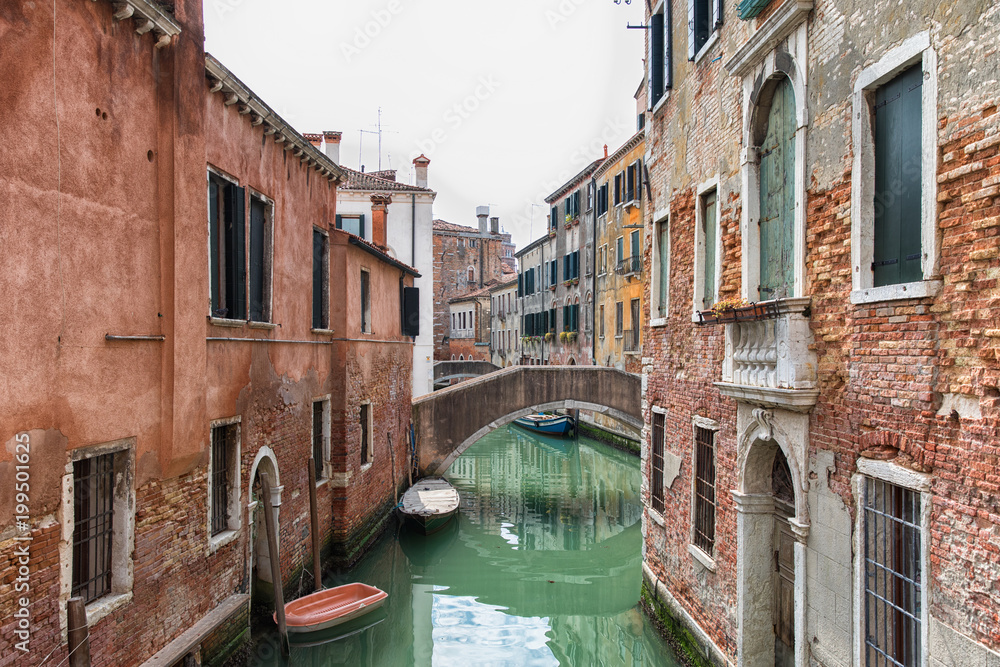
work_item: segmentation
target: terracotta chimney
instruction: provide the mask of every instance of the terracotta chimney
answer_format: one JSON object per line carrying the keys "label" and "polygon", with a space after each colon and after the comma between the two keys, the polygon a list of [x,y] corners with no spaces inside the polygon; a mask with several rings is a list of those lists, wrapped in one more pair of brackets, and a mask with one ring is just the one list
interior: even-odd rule
{"label": "terracotta chimney", "polygon": [[608,148],[607,144],[604,144],[603,148],[604,150],[604,158],[607,158],[608,156]]}
{"label": "terracotta chimney", "polygon": [[431,160],[422,154],[413,160],[413,164],[415,168],[415,178],[417,187],[428,187],[427,168]]}
{"label": "terracotta chimney", "polygon": [[376,245],[386,249],[387,246],[387,208],[391,201],[391,195],[385,194],[373,194],[370,198],[372,205],[372,242]]}
{"label": "terracotta chimney", "polygon": [[322,140],[321,134],[316,134],[304,133],[303,136],[309,143],[315,147],[320,147]]}
{"label": "terracotta chimney", "polygon": [[330,160],[339,166],[340,144],[342,136],[342,133],[337,131],[324,131],[323,136],[325,144],[325,153]]}

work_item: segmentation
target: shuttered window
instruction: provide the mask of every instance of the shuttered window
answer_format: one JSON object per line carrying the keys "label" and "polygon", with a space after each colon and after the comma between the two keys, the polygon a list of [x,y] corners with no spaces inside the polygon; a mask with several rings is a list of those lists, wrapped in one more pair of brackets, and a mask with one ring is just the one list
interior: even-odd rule
{"label": "shuttered window", "polygon": [[245,320],[247,316],[246,281],[246,246],[245,189],[212,173],[209,178],[209,225],[211,313],[213,317]]}
{"label": "shuttered window", "polygon": [[327,235],[314,228],[313,236],[312,295],[312,328],[317,329],[329,329],[329,270],[328,257],[329,241]]}
{"label": "shuttered window", "polygon": [[659,57],[663,49],[664,31],[664,17],[661,13],[651,15],[649,27],[649,56],[647,60],[650,65],[648,76],[647,94],[649,99],[648,105],[651,110],[663,95],[664,91],[664,73],[663,69],[664,61]]}
{"label": "shuttered window", "polygon": [[663,85],[664,91],[673,89],[673,28],[674,26],[672,8],[672,1],[667,1],[665,4],[663,24]]}
{"label": "shuttered window", "polygon": [[921,255],[921,157],[921,127],[922,67],[917,63],[875,91],[873,139],[875,164],[874,215],[873,284],[879,286],[922,280]]}
{"label": "shuttered window", "polygon": [[760,148],[760,217],[758,222],[760,250],[759,271],[760,275],[759,300],[792,297],[794,288],[794,226],[795,134],[796,130],[794,94],[789,80],[783,77],[775,87],[768,118],[766,136]]}
{"label": "shuttered window", "polygon": [[702,220],[702,231],[704,244],[703,291],[703,308],[710,308],[715,302],[716,296],[717,244],[718,232],[716,208],[717,194],[714,189],[701,196]]}
{"label": "shuttered window", "polygon": [[337,215],[336,217],[336,228],[342,230],[361,238],[365,238],[365,214],[349,215]]}
{"label": "shuttered window", "polygon": [[268,219],[268,204],[263,200],[255,196],[250,199],[250,258],[249,273],[250,299],[250,320],[256,322],[269,322],[270,317],[271,228]]}
{"label": "shuttered window", "polygon": [[658,270],[659,274],[658,279],[658,317],[666,317],[668,297],[669,277],[669,232],[668,223],[665,221],[658,224]]}
{"label": "shuttered window", "polygon": [[722,0],[688,0],[688,59],[693,60],[711,36],[712,32],[722,24]]}
{"label": "shuttered window", "polygon": [[371,333],[372,329],[370,303],[370,275],[368,271],[362,270],[360,276],[360,304],[361,326],[361,331],[365,333]]}
{"label": "shuttered window", "polygon": [[623,302],[616,302],[615,329],[615,333],[616,337],[621,337],[623,334]]}

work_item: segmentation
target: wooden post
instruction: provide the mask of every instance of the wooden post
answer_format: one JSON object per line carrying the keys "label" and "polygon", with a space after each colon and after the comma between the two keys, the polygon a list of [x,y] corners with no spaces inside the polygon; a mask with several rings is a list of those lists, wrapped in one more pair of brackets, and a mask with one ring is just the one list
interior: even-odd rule
{"label": "wooden post", "polygon": [[394,455],[391,438],[391,433],[387,433],[387,438],[391,468],[391,476],[393,488],[395,502],[398,506],[399,501],[398,492],[398,488],[396,482],[394,466]]}
{"label": "wooden post", "polygon": [[90,667],[91,663],[89,641],[89,632],[84,601],[82,597],[71,597],[67,603],[67,619],[69,659],[68,664],[72,667]]}
{"label": "wooden post", "polygon": [[317,499],[316,484],[317,473],[315,465],[315,459],[309,458],[309,493],[312,541],[313,561],[313,573],[316,591],[322,590],[321,545],[319,530],[318,503]]}
{"label": "wooden post", "polygon": [[260,472],[262,501],[264,506],[264,514],[268,545],[272,579],[275,601],[275,615],[279,631],[279,640],[281,644],[283,653],[286,652],[286,641],[287,637],[283,597],[283,585],[281,575],[279,554],[271,500],[271,489],[268,472]]}

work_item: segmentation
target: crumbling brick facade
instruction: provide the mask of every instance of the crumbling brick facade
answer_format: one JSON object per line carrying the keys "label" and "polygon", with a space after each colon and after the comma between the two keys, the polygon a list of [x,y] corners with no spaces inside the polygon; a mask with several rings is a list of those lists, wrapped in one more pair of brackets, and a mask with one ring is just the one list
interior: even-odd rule
{"label": "crumbling brick facade", "polygon": [[[872,568],[864,561],[866,535],[879,524],[869,505],[889,489],[921,509],[907,529],[916,546],[910,564],[921,577],[914,624],[889,630],[910,648],[892,647],[904,664],[952,665],[1000,660],[1000,594],[994,584],[1000,574],[1000,519],[998,361],[995,322],[1000,124],[996,111],[998,79],[994,62],[998,37],[997,7],[977,3],[910,3],[896,7],[850,2],[772,2],[758,16],[742,19],[735,3],[724,4],[721,19],[688,54],[688,6],[713,10],[715,2],[672,3],[672,60],[665,94],[652,99],[646,149],[654,200],[647,213],[645,265],[652,268],[645,295],[644,440],[646,580],[666,608],[691,627],[709,661],[774,665],[777,594],[787,582],[774,572],[775,554],[787,546],[795,588],[788,600],[788,664],[864,665],[879,619],[862,611],[874,600],[862,587]],[[922,68],[922,80],[905,91],[918,96],[919,132],[908,137],[916,145],[919,191],[893,195],[920,203],[913,233],[921,237],[920,281],[872,284],[872,219],[873,143],[886,141],[874,124],[883,106],[877,95],[911,67]],[[789,284],[762,320],[742,309],[745,320],[698,326],[698,312],[728,298],[766,301],[759,223],[766,223],[760,171],[776,144],[765,144],[782,86],[787,86],[789,169]],[[714,539],[705,550],[697,547],[695,477],[700,476],[695,440],[710,432],[714,465]],[[715,281],[706,279],[706,222],[718,225]],[[669,231],[669,257],[660,257],[656,235],[662,223]],[[650,24],[670,26],[670,15],[654,2]],[[668,271],[668,294],[658,295],[658,270]],[[667,299],[667,318],[650,311],[660,297]],[[879,196],[874,206],[892,207],[891,197]]]}

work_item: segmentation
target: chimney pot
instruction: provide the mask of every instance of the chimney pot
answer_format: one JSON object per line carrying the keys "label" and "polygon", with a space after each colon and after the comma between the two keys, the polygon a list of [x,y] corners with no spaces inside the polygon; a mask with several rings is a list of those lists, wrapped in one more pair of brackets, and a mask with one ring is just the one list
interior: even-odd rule
{"label": "chimney pot", "polygon": [[491,233],[495,234],[499,234],[499,217],[490,217],[490,225]]}
{"label": "chimney pot", "polygon": [[372,242],[376,245],[383,248],[387,248],[387,208],[391,201],[391,195],[379,194],[373,194],[370,198],[372,205]]}
{"label": "chimney pot", "polygon": [[604,150],[604,158],[607,158],[608,156],[608,148],[607,144],[604,144],[603,148]]}
{"label": "chimney pot", "polygon": [[342,133],[338,131],[324,131],[323,136],[325,153],[330,160],[339,166],[340,146]]}
{"label": "chimney pot", "polygon": [[431,160],[422,154],[414,159],[413,163],[415,170],[415,174],[416,186],[425,188],[428,187],[427,168]]}
{"label": "chimney pot", "polygon": [[480,235],[486,235],[488,231],[489,206],[478,206],[476,209],[476,215],[478,219]]}

